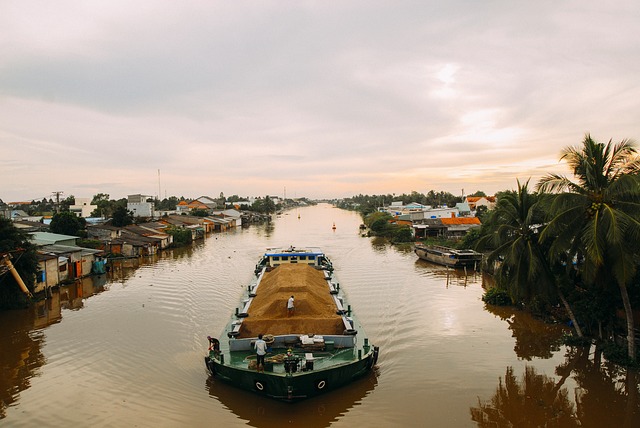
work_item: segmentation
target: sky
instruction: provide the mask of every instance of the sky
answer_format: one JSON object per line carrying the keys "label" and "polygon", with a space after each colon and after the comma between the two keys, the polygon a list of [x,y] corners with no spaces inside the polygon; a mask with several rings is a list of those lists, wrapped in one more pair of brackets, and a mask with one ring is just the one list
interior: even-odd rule
{"label": "sky", "polygon": [[358,195],[445,191],[456,195],[516,189],[517,181],[534,183],[549,172],[571,175],[560,158],[563,147],[579,146],[587,133],[600,142],[640,139],[640,1],[567,0],[333,1],[188,1],[92,1],[0,0],[0,198],[5,202],[50,198],[54,192],[86,198],[102,192],[117,200],[132,194],[194,198],[223,195],[328,198]]}

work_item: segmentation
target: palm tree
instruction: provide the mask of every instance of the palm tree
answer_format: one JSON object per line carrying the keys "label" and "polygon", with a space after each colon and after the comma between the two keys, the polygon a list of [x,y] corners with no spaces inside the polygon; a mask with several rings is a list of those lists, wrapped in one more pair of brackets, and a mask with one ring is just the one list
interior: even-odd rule
{"label": "palm tree", "polygon": [[502,261],[496,272],[497,282],[507,288],[513,300],[531,300],[533,296],[546,295],[557,293],[566,310],[579,337],[583,336],[581,329],[560,287],[552,268],[552,260],[547,257],[538,234],[544,222],[544,212],[539,205],[543,195],[529,192],[529,180],[522,185],[518,180],[518,192],[510,191],[499,195],[496,207],[492,212],[486,224],[489,232],[480,239],[478,249],[489,246],[495,248],[488,256],[489,264],[501,257]]}
{"label": "palm tree", "polygon": [[529,300],[536,292],[534,288],[537,278],[542,271],[541,262],[537,248],[536,225],[542,225],[542,215],[537,209],[538,195],[530,192],[528,188],[528,181],[522,185],[518,180],[518,190],[504,192],[499,195],[497,204],[486,223],[488,233],[479,240],[478,250],[490,247],[494,248],[486,260],[491,263],[501,258],[501,262],[496,271],[496,276],[498,284],[506,288],[514,301],[523,300]]}
{"label": "palm tree", "polygon": [[637,265],[635,257],[638,253],[637,243],[640,236],[640,188],[637,174],[640,170],[640,159],[632,141],[624,140],[616,144],[595,142],[588,133],[580,146],[565,148],[562,152],[561,160],[565,160],[574,172],[575,182],[562,175],[550,174],[542,178],[538,184],[538,190],[555,193],[550,208],[551,218],[540,237],[554,239],[550,251],[552,257],[564,256],[577,262],[579,271],[585,281],[604,287],[611,284],[611,277],[619,288],[626,316],[628,351],[629,359],[635,359],[634,321],[627,286],[635,274]]}

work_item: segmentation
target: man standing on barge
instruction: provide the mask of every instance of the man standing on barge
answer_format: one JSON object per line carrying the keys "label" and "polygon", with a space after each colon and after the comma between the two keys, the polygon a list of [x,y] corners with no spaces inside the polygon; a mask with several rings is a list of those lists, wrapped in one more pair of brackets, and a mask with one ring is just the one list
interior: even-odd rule
{"label": "man standing on barge", "polygon": [[294,297],[292,294],[291,296],[288,300],[287,305],[288,316],[292,316],[294,312]]}
{"label": "man standing on barge", "polygon": [[264,372],[265,361],[265,357],[267,350],[267,344],[263,339],[263,335],[261,332],[258,336],[258,340],[256,340],[255,344],[257,359],[256,369],[259,373],[260,371]]}

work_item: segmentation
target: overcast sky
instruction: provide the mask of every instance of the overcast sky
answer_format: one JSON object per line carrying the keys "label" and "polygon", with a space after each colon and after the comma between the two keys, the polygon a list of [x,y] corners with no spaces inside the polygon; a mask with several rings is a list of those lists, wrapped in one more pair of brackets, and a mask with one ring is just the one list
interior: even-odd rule
{"label": "overcast sky", "polygon": [[558,156],[563,147],[580,144],[587,132],[598,141],[640,139],[640,2],[636,0],[440,1],[263,1],[54,1],[0,1],[0,197],[4,202],[48,198],[57,190],[80,198],[107,192],[114,200],[136,193],[165,196],[282,195],[314,198],[446,190],[457,195],[482,190],[489,194],[516,187],[516,179],[536,181],[547,172],[566,172]]}

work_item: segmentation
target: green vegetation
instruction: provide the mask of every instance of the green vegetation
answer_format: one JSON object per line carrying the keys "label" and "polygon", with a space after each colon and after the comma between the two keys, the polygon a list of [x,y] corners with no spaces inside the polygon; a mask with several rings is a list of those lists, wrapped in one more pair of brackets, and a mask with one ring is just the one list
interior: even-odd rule
{"label": "green vegetation", "polygon": [[115,211],[120,207],[124,208],[126,211],[127,203],[127,198],[122,198],[118,200],[109,200],[109,194],[101,193],[97,193],[93,198],[91,204],[98,206],[91,214],[92,217],[99,217],[108,218],[112,217]]}
{"label": "green vegetation", "polygon": [[364,222],[370,230],[370,233],[376,236],[380,236],[388,238],[394,243],[411,242],[414,240],[410,226],[394,224],[390,222],[393,218],[389,213],[375,212],[371,213],[364,218]]}
{"label": "green vegetation", "polygon": [[174,227],[169,227],[164,231],[168,234],[173,236],[173,247],[180,247],[188,245],[192,243],[192,235],[191,230],[182,228]]}
{"label": "green vegetation", "polygon": [[276,212],[279,208],[268,195],[263,198],[259,198],[251,205],[251,210],[260,213],[267,214],[271,214]]}
{"label": "green vegetation", "polygon": [[64,212],[57,213],[53,215],[50,225],[50,231],[53,233],[81,237],[86,237],[86,221],[84,218],[76,216],[75,214],[69,211],[62,211]]}
{"label": "green vegetation", "polygon": [[77,239],[76,244],[80,247],[94,249],[101,249],[103,245],[103,242],[99,240],[93,239]]}
{"label": "green vegetation", "polygon": [[203,209],[193,209],[189,214],[193,216],[200,217],[206,217],[210,214],[209,213],[207,210]]}
{"label": "green vegetation", "polygon": [[437,207],[444,207],[442,206],[454,207],[457,203],[462,202],[462,197],[447,192],[430,190],[427,194],[424,194],[413,191],[409,194],[395,195],[396,194],[378,195],[362,195],[362,194],[341,200],[336,204],[339,208],[355,210],[359,212],[364,217],[372,213],[377,212],[378,208],[390,204],[395,201],[400,201],[405,205],[413,202],[428,206]]}
{"label": "green vegetation", "polygon": [[127,211],[126,206],[118,205],[115,209],[112,214],[112,225],[117,227],[121,227],[129,225],[133,223],[133,215],[131,212]]}
{"label": "green vegetation", "polygon": [[[26,234],[14,226],[11,220],[0,217],[0,257],[8,256],[12,259],[11,262],[30,292],[34,292],[35,281],[38,265],[36,250],[35,246],[31,242]],[[28,300],[26,296],[20,289],[12,274],[5,270],[0,276],[0,309],[6,309],[22,307],[28,305]],[[4,266],[4,262],[0,265]]]}
{"label": "green vegetation", "polygon": [[[624,329],[627,337],[625,362],[636,361],[633,308],[640,303],[640,276],[638,269],[640,250],[640,157],[630,141],[624,140],[617,144],[596,142],[588,134],[580,146],[564,148],[561,159],[566,161],[573,171],[574,181],[561,175],[551,174],[544,177],[538,184],[536,191],[531,191],[527,183],[518,183],[518,190],[499,193],[496,208],[488,213],[475,246],[477,250],[488,251],[487,264],[494,266],[497,288],[506,292],[513,302],[526,307],[534,313],[547,311],[561,303],[578,337],[588,334],[606,342],[613,342],[617,330]],[[619,308],[625,316],[621,327],[617,314]]]}
{"label": "green vegetation", "polygon": [[483,295],[482,299],[485,303],[498,306],[508,306],[513,304],[510,296],[508,292],[498,287],[492,287]]}

